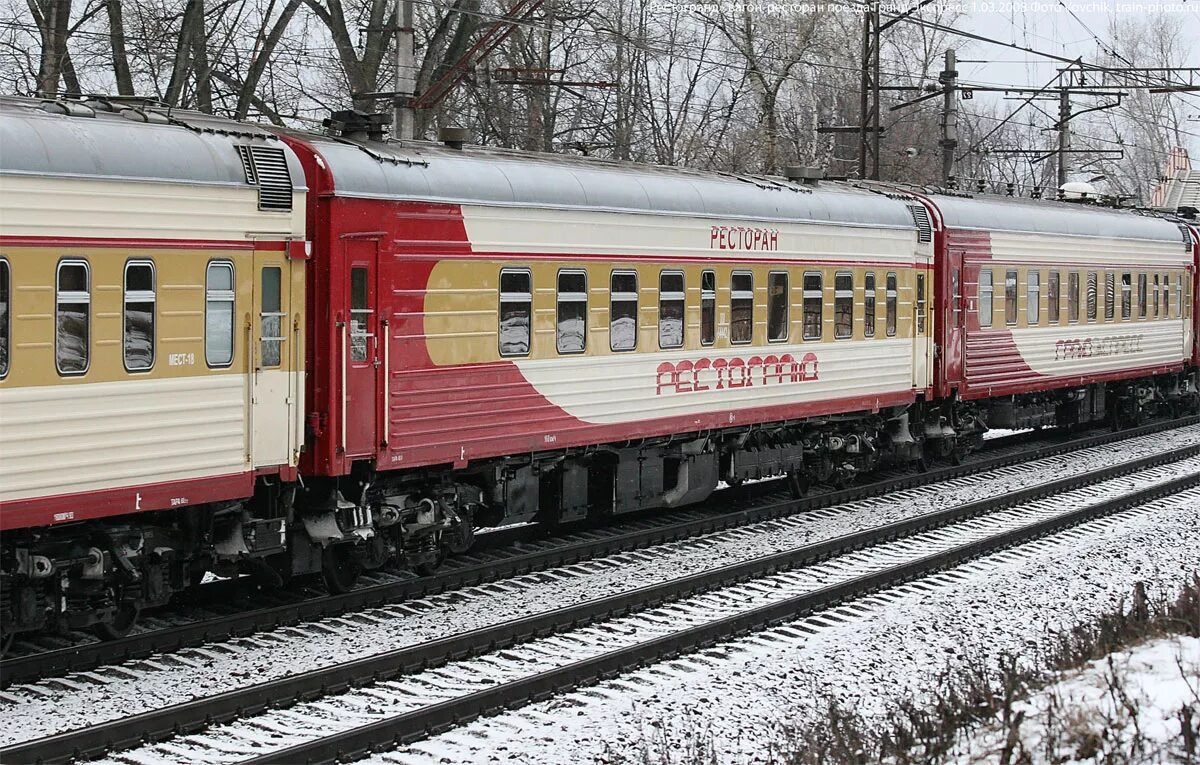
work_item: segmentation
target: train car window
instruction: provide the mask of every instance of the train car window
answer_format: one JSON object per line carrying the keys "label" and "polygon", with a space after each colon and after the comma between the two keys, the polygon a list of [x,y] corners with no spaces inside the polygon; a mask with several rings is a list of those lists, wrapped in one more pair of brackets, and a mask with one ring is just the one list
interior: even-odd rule
{"label": "train car window", "polygon": [[823,303],[822,274],[818,272],[806,272],[803,277],[803,339],[821,339],[823,326]]}
{"label": "train car window", "polygon": [[730,341],[734,344],[746,344],[752,342],[753,328],[753,278],[751,272],[733,272],[731,279],[731,312]]}
{"label": "train car window", "polygon": [[578,270],[565,270],[558,273],[556,346],[559,353],[582,353],[586,346],[587,295],[586,272]]}
{"label": "train car window", "polygon": [[1147,318],[1148,314],[1148,276],[1144,273],[1138,273],[1138,312],[1139,318]]}
{"label": "train car window", "polygon": [[685,280],[683,272],[671,272],[665,271],[660,273],[659,298],[659,344],[662,349],[682,347],[684,342],[685,322]]}
{"label": "train car window", "polygon": [[372,311],[369,304],[368,268],[362,267],[352,267],[350,272],[351,282],[350,327],[349,333],[350,345],[350,357],[352,362],[367,362],[369,357],[369,344],[372,334],[369,330],[369,318]]}
{"label": "train car window", "polygon": [[715,342],[716,328],[716,286],[715,271],[705,270],[701,274],[701,344],[706,346],[711,345]]}
{"label": "train car window", "polygon": [[0,378],[6,377],[9,369],[10,327],[11,279],[10,266],[8,260],[0,260]]}
{"label": "train car window", "polygon": [[853,309],[854,295],[853,274],[846,272],[839,272],[835,274],[834,297],[834,317],[835,339],[843,339],[852,337],[853,331]]}
{"label": "train car window", "polygon": [[1027,322],[1030,326],[1040,324],[1040,271],[1032,270],[1027,273]]}
{"label": "train car window", "polygon": [[126,264],[124,276],[123,346],[124,366],[127,371],[145,371],[153,368],[155,356],[155,324],[156,290],[154,263],[148,261],[131,261]]}
{"label": "train car window", "polygon": [[771,271],[768,276],[768,342],[778,342],[787,341],[789,334],[789,306],[788,273],[779,271]]}
{"label": "train car window", "polygon": [[1097,317],[1098,289],[1098,276],[1097,272],[1088,272],[1087,277],[1087,295],[1086,299],[1087,317],[1088,322],[1094,322]]}
{"label": "train car window", "polygon": [[502,357],[529,355],[531,340],[532,296],[531,273],[528,269],[502,269],[500,276],[499,350]]}
{"label": "train car window", "polygon": [[1160,274],[1153,274],[1153,290],[1152,294],[1153,312],[1153,317],[1158,318],[1160,314],[1160,297],[1161,291],[1160,278]]}
{"label": "train car window", "polygon": [[207,265],[206,284],[205,328],[205,350],[206,362],[209,367],[219,367],[232,365],[234,351],[234,317],[235,301],[233,264],[227,261],[212,261]]}
{"label": "train car window", "polygon": [[864,333],[866,337],[874,337],[876,330],[876,278],[874,272],[869,272],[865,274],[864,287]]}
{"label": "train car window", "polygon": [[1048,323],[1055,324],[1060,322],[1061,317],[1060,302],[1060,294],[1061,290],[1060,279],[1060,273],[1056,271],[1052,271],[1048,273],[1047,290]]}
{"label": "train car window", "polygon": [[1018,272],[1014,270],[1006,271],[1005,286],[1005,310],[1006,324],[1014,326],[1017,322],[1017,306]]}
{"label": "train car window", "polygon": [[926,279],[925,274],[918,274],[917,279],[916,320],[916,331],[918,335],[924,335],[926,330],[926,298],[925,283]]}
{"label": "train car window", "polygon": [[981,270],[979,274],[979,304],[978,315],[980,327],[991,327],[993,322],[993,299],[994,291],[993,272],[989,270]]}
{"label": "train car window", "polygon": [[76,375],[86,373],[90,358],[90,265],[84,260],[64,260],[59,263],[57,275],[55,350],[57,371],[64,375]]}
{"label": "train car window", "polygon": [[886,305],[886,318],[885,331],[887,336],[890,337],[897,335],[897,300],[898,302],[897,276],[895,272],[889,272],[886,277],[885,301]]}
{"label": "train car window", "polygon": [[1105,320],[1110,321],[1114,319],[1115,315],[1115,272],[1106,272],[1105,277]]}
{"label": "train car window", "polygon": [[637,340],[638,298],[637,273],[632,271],[613,271],[611,275],[610,288],[610,349],[614,351],[626,351],[635,349]]}
{"label": "train car window", "polygon": [[1131,318],[1132,312],[1132,278],[1130,272],[1124,272],[1121,277],[1121,317],[1123,320]]}
{"label": "train car window", "polygon": [[1075,323],[1079,321],[1080,313],[1080,282],[1078,272],[1070,272],[1068,276],[1067,298],[1068,306],[1068,322]]}
{"label": "train car window", "polygon": [[1182,318],[1188,315],[1187,295],[1184,290],[1183,279],[1183,274],[1176,274],[1176,318]]}
{"label": "train car window", "polygon": [[1162,314],[1163,318],[1169,318],[1170,312],[1170,278],[1169,274],[1164,274],[1163,277],[1162,302]]}
{"label": "train car window", "polygon": [[279,367],[282,361],[283,329],[286,313],[282,312],[282,275],[281,268],[272,266],[262,268],[261,279],[260,348],[260,362],[263,367]]}

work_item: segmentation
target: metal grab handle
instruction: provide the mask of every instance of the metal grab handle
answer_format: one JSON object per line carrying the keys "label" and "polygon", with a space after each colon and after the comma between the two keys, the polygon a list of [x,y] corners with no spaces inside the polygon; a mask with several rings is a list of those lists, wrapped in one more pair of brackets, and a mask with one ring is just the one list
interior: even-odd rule
{"label": "metal grab handle", "polygon": [[389,322],[386,318],[381,320],[383,353],[383,374],[384,378],[383,391],[383,432],[381,442],[386,445],[389,441],[390,429],[390,347]]}
{"label": "metal grab handle", "polygon": [[346,451],[347,415],[347,369],[350,350],[345,321],[338,323],[341,340],[342,354],[341,377],[341,388],[340,447],[344,455]]}

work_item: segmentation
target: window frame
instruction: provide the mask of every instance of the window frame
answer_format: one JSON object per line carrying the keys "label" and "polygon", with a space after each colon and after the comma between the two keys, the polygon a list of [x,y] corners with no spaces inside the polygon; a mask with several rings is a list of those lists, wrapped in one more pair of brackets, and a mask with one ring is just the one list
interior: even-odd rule
{"label": "window frame", "polygon": [[1018,320],[1019,271],[1015,269],[1006,269],[1005,276],[1005,322],[1006,326],[1017,326]]}
{"label": "window frame", "polygon": [[1099,271],[1088,271],[1086,282],[1085,307],[1086,323],[1092,323],[1098,321],[1099,313],[1100,296]]}
{"label": "window frame", "polygon": [[[65,377],[76,377],[85,375],[90,369],[92,333],[92,273],[89,261],[85,258],[70,257],[60,259],[56,267],[55,280],[54,347],[55,367],[59,375]],[[85,363],[82,370],[63,371],[59,362],[59,335],[58,331],[60,307],[64,302],[62,298],[63,294],[61,287],[61,273],[64,266],[76,266],[81,265],[85,268],[86,282],[86,289],[83,300],[78,299],[66,301],[71,304],[82,303],[87,306],[86,316],[87,341],[85,345]],[[78,293],[69,293],[77,296]]]}
{"label": "window frame", "polygon": [[[730,316],[729,339],[731,345],[748,345],[753,343],[754,335],[754,312],[755,308],[754,289],[754,276],[753,271],[741,269],[730,272]],[[734,300],[750,300],[750,317],[749,321],[750,329],[749,336],[744,340],[735,340],[733,331],[734,323]],[[739,276],[747,276],[750,280],[750,290],[734,290],[734,279]],[[739,293],[743,297],[738,297]],[[745,297],[748,293],[749,297]]]}
{"label": "window frame", "polygon": [[[236,325],[237,310],[236,305],[237,292],[236,269],[234,262],[228,259],[214,259],[207,262],[205,272],[205,308],[204,351],[206,367],[213,369],[228,368],[232,366],[236,358],[236,342],[237,338]],[[232,307],[231,313],[232,319],[230,329],[230,359],[224,363],[213,363],[209,357],[209,305],[215,300],[222,302],[228,302]],[[228,300],[211,297],[212,290],[209,286],[209,280],[210,272],[214,266],[229,267],[231,289],[220,291],[228,294]]]}
{"label": "window frame", "polygon": [[1047,275],[1046,289],[1047,305],[1047,323],[1053,325],[1061,324],[1061,295],[1062,291],[1061,276],[1061,272],[1057,270],[1050,270]]}
{"label": "window frame", "polygon": [[918,338],[927,336],[927,304],[926,275],[924,271],[919,271],[916,276],[915,325],[915,334]]}
{"label": "window frame", "polygon": [[887,272],[885,279],[885,308],[886,312],[885,327],[885,336],[894,338],[898,333],[898,301],[899,285],[897,272]]}
{"label": "window frame", "polygon": [[1132,272],[1126,271],[1121,273],[1121,281],[1120,290],[1121,294],[1120,303],[1121,310],[1120,317],[1121,321],[1127,321],[1132,319],[1134,314],[1133,307],[1133,276]]}
{"label": "window frame", "polygon": [[[700,332],[700,340],[701,346],[711,346],[715,344],[717,335],[717,284],[715,270],[705,268],[701,273],[700,289],[701,293]],[[711,278],[711,290],[706,290],[704,286],[706,275]],[[709,307],[711,311],[706,319],[705,308],[706,301],[709,301]],[[706,329],[710,330],[706,341]]]}
{"label": "window frame", "polygon": [[[528,357],[532,354],[534,337],[533,324],[534,319],[533,298],[534,293],[531,267],[507,266],[500,268],[497,285],[498,304],[497,325],[497,350],[501,358],[521,358]],[[514,303],[523,303],[528,305],[527,346],[524,352],[505,352],[503,348],[502,327],[505,302]],[[522,274],[527,277],[529,289],[527,293],[505,293],[503,286],[505,273]],[[525,300],[505,299],[505,294],[527,296]]]}
{"label": "window frame", "polygon": [[[978,286],[978,305],[977,314],[980,328],[991,328],[994,324],[994,271],[990,269],[981,269],[977,278]],[[986,301],[988,311],[982,310]],[[987,283],[985,286],[984,279],[985,274],[987,278]]]}
{"label": "window frame", "polygon": [[[617,353],[624,353],[636,350],[638,346],[640,299],[638,272],[634,269],[612,269],[610,273],[609,290],[610,301],[609,312],[609,325],[610,351]],[[633,302],[633,319],[634,323],[633,342],[632,346],[619,348],[614,345],[615,307],[618,302],[623,303]],[[618,293],[615,289],[615,281],[618,276],[632,276],[634,287],[633,293],[624,292]],[[618,294],[626,297],[617,298]],[[627,296],[632,295],[632,300]]]}
{"label": "window frame", "polygon": [[[686,321],[687,315],[686,296],[687,292],[686,275],[683,270],[675,269],[660,269],[659,274],[659,291],[658,340],[660,350],[676,350],[686,346]],[[668,299],[664,298],[663,279],[669,276],[677,276],[681,282],[681,291],[669,293],[678,297],[669,298],[673,302],[678,302],[680,306],[680,335],[678,344],[667,345],[663,343],[663,327],[662,316],[664,303]]]}
{"label": "window frame", "polygon": [[[259,367],[266,369],[281,369],[285,367],[284,360],[284,351],[287,340],[286,329],[288,311],[283,311],[285,282],[283,276],[283,265],[278,263],[266,263],[259,268],[260,305],[259,316]],[[268,271],[276,271],[279,280],[278,289],[278,311],[266,311],[264,302],[266,291],[265,276]],[[274,364],[267,364],[265,350],[267,343],[275,343],[278,350],[278,362]],[[269,317],[278,319],[278,335],[266,335],[264,328],[264,322]],[[383,332],[382,326],[378,331]]]}
{"label": "window frame", "polygon": [[1027,326],[1040,326],[1041,274],[1039,269],[1029,269],[1026,274],[1026,295],[1027,309],[1026,314]]}
{"label": "window frame", "polygon": [[[767,291],[767,337],[768,343],[786,343],[790,338],[790,273],[785,270],[772,270],[768,272]],[[777,299],[782,301],[783,310],[781,327],[783,332],[781,336],[772,334],[772,326],[773,308]],[[783,283],[783,294],[777,298],[772,292],[773,282],[776,277],[782,277]]]}
{"label": "window frame", "polygon": [[876,323],[877,299],[876,295],[877,287],[875,272],[870,271],[864,273],[864,309],[863,313],[864,329],[864,336],[868,338],[876,337]]}
{"label": "window frame", "polygon": [[1068,324],[1075,324],[1079,323],[1081,314],[1081,305],[1080,272],[1076,271],[1070,271],[1068,275],[1067,297],[1068,309],[1067,314]]}
{"label": "window frame", "polygon": [[[813,340],[819,341],[823,339],[824,318],[823,314],[824,298],[824,275],[822,271],[804,271],[802,278],[802,339],[806,341]],[[812,300],[816,300],[817,314],[816,334],[810,334],[809,326],[810,304]],[[807,283],[810,277],[815,277],[818,281],[818,286],[814,289],[810,288]]]}
{"label": "window frame", "polygon": [[[155,262],[151,259],[140,258],[127,260],[123,269],[122,298],[122,360],[125,371],[132,373],[141,373],[153,371],[157,358],[157,271]],[[150,361],[147,367],[130,367],[128,363],[125,328],[127,319],[128,307],[131,302],[136,303],[144,303],[148,302],[152,304],[151,323]],[[130,300],[130,292],[128,284],[129,270],[131,266],[149,266],[151,275],[151,288],[149,292],[150,300]]]}
{"label": "window frame", "polygon": [[[855,288],[853,271],[837,271],[834,275],[834,339],[852,339],[854,326],[854,296]],[[839,327],[839,301],[849,300],[849,310],[845,312],[849,317],[849,324],[846,334],[841,334]],[[846,290],[838,289],[838,280],[844,277],[850,279],[850,288]]]}
{"label": "window frame", "polygon": [[0,359],[0,380],[6,378],[12,365],[13,350],[11,329],[13,322],[13,298],[15,290],[13,281],[11,264],[7,258],[0,256],[0,269],[3,273],[7,289],[5,308],[3,319],[3,327],[0,327],[0,340],[4,343],[5,353],[3,359]]}
{"label": "window frame", "polygon": [[[556,352],[561,355],[578,355],[587,353],[589,308],[588,277],[587,269],[581,268],[560,268],[556,273],[555,290],[556,305],[555,310],[555,342]],[[583,322],[582,343],[581,348],[563,351],[561,345],[561,336],[562,306],[564,302],[583,303]],[[575,298],[564,300],[560,286],[564,275],[581,275],[583,279],[583,293],[565,293],[569,295],[583,295],[582,300]]]}

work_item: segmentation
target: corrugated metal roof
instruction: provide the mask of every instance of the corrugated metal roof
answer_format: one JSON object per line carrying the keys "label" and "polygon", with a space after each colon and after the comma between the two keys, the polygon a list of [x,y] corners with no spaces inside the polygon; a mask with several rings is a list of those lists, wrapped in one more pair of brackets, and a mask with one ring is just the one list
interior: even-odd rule
{"label": "corrugated metal roof", "polygon": [[1181,235],[1176,223],[1158,216],[1143,214],[1130,210],[1118,210],[1081,204],[1000,196],[966,197],[934,194],[930,197],[941,211],[946,227],[1003,231],[1170,241],[1182,243]]}
{"label": "corrugated metal roof", "polygon": [[303,171],[293,152],[270,130],[192,112],[139,106],[129,116],[148,116],[156,122],[136,121],[116,111],[89,108],[79,102],[62,102],[60,107],[78,114],[54,113],[43,108],[42,100],[0,95],[0,173],[11,173],[193,183],[246,185],[246,176],[236,145],[270,145],[284,150],[295,189],[305,190]]}
{"label": "corrugated metal roof", "polygon": [[435,144],[368,144],[296,134],[320,151],[331,170],[337,195],[499,206],[519,206],[701,216],[728,219],[827,222],[914,230],[913,220],[903,201],[854,186],[823,181],[815,188],[774,178],[734,176],[584,158],[469,147],[459,150]]}

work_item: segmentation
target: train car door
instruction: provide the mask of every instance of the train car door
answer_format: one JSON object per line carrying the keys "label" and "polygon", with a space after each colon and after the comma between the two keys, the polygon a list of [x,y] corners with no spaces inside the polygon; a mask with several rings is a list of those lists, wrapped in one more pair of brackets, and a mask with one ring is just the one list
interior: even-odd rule
{"label": "train car door", "polygon": [[379,440],[377,432],[378,383],[381,361],[378,337],[377,293],[378,244],[375,240],[345,240],[345,263],[346,273],[344,303],[346,310],[339,322],[342,359],[342,420],[343,426],[342,441],[347,457],[374,455]]}
{"label": "train car door", "polygon": [[255,467],[290,464],[298,448],[298,435],[294,408],[298,406],[295,373],[303,360],[296,357],[295,341],[289,321],[292,289],[291,264],[283,250],[256,249],[253,256],[254,274],[254,310],[247,331],[250,341],[247,356],[252,360],[251,381],[251,407],[252,459]]}
{"label": "train car door", "polygon": [[[944,382],[949,386],[956,386],[961,383],[963,378],[964,340],[964,325],[967,307],[963,250],[950,249],[947,254],[945,297],[938,296],[942,306],[941,315],[945,317],[944,343],[941,349],[941,366],[944,376]],[[943,395],[949,392],[944,390]]]}
{"label": "train car door", "polygon": [[913,290],[913,385],[914,389],[922,390],[930,387],[931,358],[932,354],[930,305],[931,299],[931,273],[923,265],[915,272],[915,282]]}

